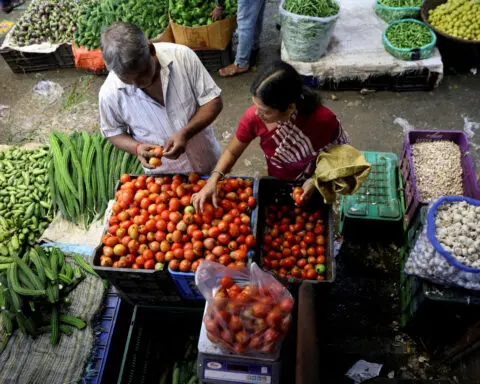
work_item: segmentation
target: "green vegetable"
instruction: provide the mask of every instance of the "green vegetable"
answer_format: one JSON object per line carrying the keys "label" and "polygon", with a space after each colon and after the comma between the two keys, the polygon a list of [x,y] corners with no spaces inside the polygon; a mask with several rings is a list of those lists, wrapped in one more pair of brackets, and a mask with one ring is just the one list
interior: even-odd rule
{"label": "green vegetable", "polygon": [[334,0],[286,0],[284,4],[284,9],[289,12],[296,14],[305,16],[318,17],[329,17],[335,15],[339,12],[339,8],[338,3]]}
{"label": "green vegetable", "polygon": [[[178,1],[170,0],[170,14],[174,23],[190,27],[198,27],[211,24],[215,21],[210,16],[215,7],[215,2],[210,0],[190,0]],[[237,0],[225,0],[224,4],[223,17],[227,18],[235,16],[237,12]]]}
{"label": "green vegetable", "polygon": [[403,7],[421,7],[423,3],[423,0],[378,0],[378,3],[385,6],[390,7],[400,8]]}
{"label": "green vegetable", "polygon": [[386,36],[391,45],[397,48],[408,49],[420,48],[432,42],[433,38],[430,31],[426,26],[413,22],[400,22],[390,26],[386,32]]}

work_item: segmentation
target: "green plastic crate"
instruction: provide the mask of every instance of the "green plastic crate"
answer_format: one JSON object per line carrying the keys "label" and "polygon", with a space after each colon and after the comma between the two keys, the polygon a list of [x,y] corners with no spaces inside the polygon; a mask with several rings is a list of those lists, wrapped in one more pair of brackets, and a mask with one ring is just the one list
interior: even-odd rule
{"label": "green plastic crate", "polygon": [[357,220],[372,220],[391,221],[395,222],[403,219],[404,207],[403,187],[401,178],[399,175],[399,167],[398,157],[394,153],[374,152],[369,152],[362,152],[366,159],[372,166],[369,176],[356,193],[350,196],[342,196],[340,200],[340,222],[339,229],[341,234],[346,221]]}

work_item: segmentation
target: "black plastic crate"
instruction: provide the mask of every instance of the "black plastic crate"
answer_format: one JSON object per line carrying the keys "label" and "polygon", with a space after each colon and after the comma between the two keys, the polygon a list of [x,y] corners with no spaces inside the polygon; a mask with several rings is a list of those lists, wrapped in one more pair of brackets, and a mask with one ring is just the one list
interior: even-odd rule
{"label": "black plastic crate", "polygon": [[305,84],[319,89],[335,91],[342,91],[368,89],[379,91],[430,91],[434,89],[439,76],[436,72],[431,73],[427,68],[420,71],[407,72],[402,74],[393,76],[389,75],[372,76],[366,80],[343,80],[339,82],[334,79],[328,78],[322,81],[313,76],[303,76]]}
{"label": "black plastic crate", "polygon": [[[255,254],[254,259],[261,267],[263,264],[263,256],[262,242],[265,224],[265,216],[266,206],[275,203],[289,205],[294,209],[294,203],[291,195],[292,191],[295,186],[300,186],[304,183],[299,182],[282,180],[272,177],[262,177],[259,182],[258,195],[258,213],[255,231],[257,242],[257,248]],[[304,280],[305,282],[316,283],[333,282],[335,278],[334,236],[334,217],[331,205],[325,205],[321,196],[319,193],[315,193],[305,208],[306,211],[312,211],[322,207],[324,208],[323,217],[325,227],[325,231],[324,235],[326,239],[325,250],[325,261],[326,271],[325,280],[321,281],[308,280]],[[287,278],[282,278],[277,275],[272,273],[277,278],[286,285],[292,288],[303,280],[298,279]]]}
{"label": "black plastic crate", "polygon": [[232,43],[224,50],[195,50],[195,52],[200,59],[203,64],[208,71],[215,71],[226,66],[230,65],[233,61],[233,56]]}
{"label": "black plastic crate", "polygon": [[74,68],[75,66],[72,52],[71,45],[67,44],[62,44],[55,52],[49,53],[30,53],[22,52],[10,49],[3,49],[0,53],[8,65],[14,73],[19,73],[36,72],[48,70],[53,70],[63,68]]}
{"label": "black plastic crate", "polygon": [[161,271],[138,269],[104,267],[100,266],[100,257],[102,254],[102,245],[96,248],[93,259],[93,269],[104,279],[108,280],[117,290],[120,296],[132,305],[148,305],[153,306],[161,304],[181,304],[183,301],[174,282],[169,273],[167,266]]}
{"label": "black plastic crate", "polygon": [[[118,380],[118,384],[141,384],[158,383],[166,365],[172,365],[176,361],[182,359],[186,352],[183,348],[189,338],[193,336],[198,337],[201,327],[204,308],[178,310],[173,308],[150,308],[135,306],[126,343]],[[171,372],[167,381],[171,383]]]}

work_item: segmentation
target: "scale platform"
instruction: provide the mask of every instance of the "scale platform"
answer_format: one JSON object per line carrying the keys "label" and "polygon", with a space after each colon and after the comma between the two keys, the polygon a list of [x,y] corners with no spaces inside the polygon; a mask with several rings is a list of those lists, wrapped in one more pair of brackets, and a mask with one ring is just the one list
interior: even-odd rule
{"label": "scale platform", "polygon": [[203,384],[230,384],[234,383],[238,384],[251,383],[280,384],[280,368],[281,364],[279,359],[280,351],[278,351],[276,356],[272,359],[256,357],[240,357],[232,353],[226,353],[208,339],[204,323],[202,323],[198,345],[197,370],[197,375]]}

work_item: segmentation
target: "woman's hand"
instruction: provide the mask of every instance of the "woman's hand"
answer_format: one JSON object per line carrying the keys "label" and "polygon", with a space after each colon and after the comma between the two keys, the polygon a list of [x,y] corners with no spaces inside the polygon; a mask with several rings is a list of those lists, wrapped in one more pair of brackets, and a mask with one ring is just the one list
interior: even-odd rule
{"label": "woman's hand", "polygon": [[222,18],[223,14],[223,8],[217,6],[213,11],[212,10],[211,16],[214,21],[220,20]]}
{"label": "woman's hand", "polygon": [[194,207],[196,212],[203,212],[203,210],[205,203],[211,200],[214,206],[217,207],[217,190],[216,181],[209,179],[205,186],[197,193],[193,194],[191,198],[191,203]]}
{"label": "woman's hand", "polygon": [[302,186],[303,192],[304,190],[302,197],[301,195],[302,205],[307,204],[310,199],[316,188],[314,184],[313,179],[307,179]]}

